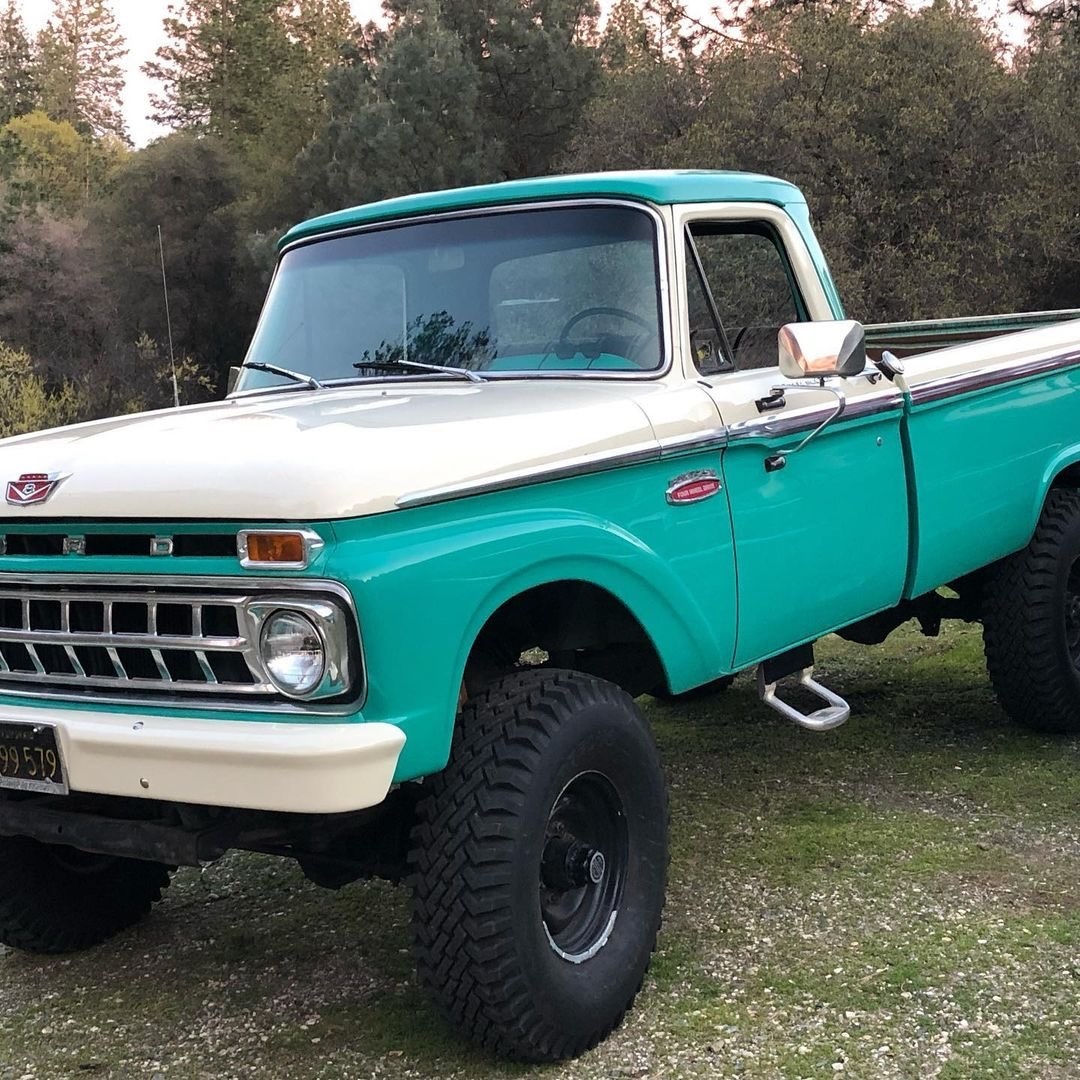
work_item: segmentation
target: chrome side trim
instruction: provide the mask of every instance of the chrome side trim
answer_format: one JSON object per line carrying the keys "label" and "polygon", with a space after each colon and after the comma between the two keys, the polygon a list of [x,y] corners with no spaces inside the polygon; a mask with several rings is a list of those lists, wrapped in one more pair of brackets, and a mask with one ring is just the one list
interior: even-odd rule
{"label": "chrome side trim", "polygon": [[237,700],[182,697],[161,693],[150,696],[65,692],[61,689],[49,692],[14,686],[0,686],[0,700],[6,697],[39,701],[71,701],[84,703],[88,706],[105,705],[145,707],[175,711],[197,708],[225,712],[257,712],[294,717],[348,715],[362,709],[367,693],[367,669],[356,606],[351,592],[340,582],[323,579],[194,576],[164,580],[160,577],[93,573],[74,574],[34,573],[1,571],[0,586],[17,585],[50,589],[56,586],[80,586],[98,593],[112,588],[144,590],[146,602],[167,603],[173,598],[181,600],[195,590],[214,590],[214,597],[219,603],[224,590],[240,589],[249,597],[283,593],[303,597],[312,593],[329,593],[339,600],[348,613],[356,632],[356,673],[360,694],[355,701],[334,704],[306,703],[250,698]]}
{"label": "chrome side trim", "polygon": [[444,486],[405,494],[396,501],[397,508],[405,509],[526,486],[571,478],[710,449],[720,450],[727,444],[729,428],[721,426],[614,451],[595,453],[554,466],[544,465],[488,479]]}
{"label": "chrome side trim", "polygon": [[[732,443],[750,440],[770,440],[814,429],[836,414],[835,403],[810,408],[788,415],[772,416],[767,418],[746,420],[731,426],[728,430],[728,438]],[[902,409],[904,395],[899,391],[892,391],[886,394],[863,397],[847,401],[840,424],[848,420],[865,418]]]}
{"label": "chrome side trim", "polygon": [[999,364],[935,379],[911,388],[911,398],[914,405],[926,404],[964,393],[987,389],[1011,382],[1080,366],[1080,348],[1063,353],[1044,354],[1018,361],[1009,361]]}
{"label": "chrome side trim", "polygon": [[601,472],[649,461],[660,460],[661,450],[659,443],[648,443],[626,449],[589,455],[555,466],[544,465],[491,478],[444,486],[406,494],[398,498],[395,505],[400,509],[412,508],[451,500]]}
{"label": "chrome side trim", "polygon": [[664,438],[659,441],[661,457],[665,458],[703,450],[715,449],[720,450],[727,444],[729,428],[721,426],[703,431]]}

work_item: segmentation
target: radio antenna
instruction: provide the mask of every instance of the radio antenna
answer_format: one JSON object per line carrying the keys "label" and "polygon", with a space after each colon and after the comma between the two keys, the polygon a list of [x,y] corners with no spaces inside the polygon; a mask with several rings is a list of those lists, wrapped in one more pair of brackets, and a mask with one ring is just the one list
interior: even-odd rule
{"label": "radio antenna", "polygon": [[174,352],[173,339],[164,251],[162,229],[160,223],[157,227],[164,299],[167,327],[169,354],[174,402],[174,407],[179,408],[180,402],[177,375]]}

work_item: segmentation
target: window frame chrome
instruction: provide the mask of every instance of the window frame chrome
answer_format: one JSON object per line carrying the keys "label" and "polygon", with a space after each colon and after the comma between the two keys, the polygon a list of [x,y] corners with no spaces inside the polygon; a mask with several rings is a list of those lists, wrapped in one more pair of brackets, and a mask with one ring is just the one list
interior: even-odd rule
{"label": "window frame chrome", "polygon": [[[634,372],[589,370],[569,371],[480,371],[484,381],[515,381],[569,379],[612,381],[658,381],[668,376],[674,367],[676,351],[672,283],[675,277],[672,259],[671,220],[665,209],[649,201],[622,197],[595,196],[518,202],[495,206],[483,206],[388,219],[351,226],[297,239],[281,249],[252,340],[257,340],[268,306],[267,302],[276,283],[282,260],[295,249],[330,240],[376,231],[432,222],[542,210],[618,206],[645,212],[653,220],[656,262],[656,282],[659,293],[659,341],[662,351],[662,363],[655,369]],[[363,379],[350,378],[322,380],[326,389],[380,386],[393,382],[415,383],[424,379],[423,375],[412,374]],[[225,400],[239,400],[252,396],[276,392],[295,392],[298,388],[294,383],[232,391]]]}
{"label": "window frame chrome", "polygon": [[[804,238],[797,225],[783,206],[771,203],[749,202],[716,202],[712,203],[683,203],[672,206],[671,236],[679,238],[680,242],[674,245],[675,279],[678,298],[677,333],[683,358],[683,375],[693,381],[703,378],[721,385],[725,377],[746,373],[734,369],[703,376],[697,370],[690,341],[688,282],[685,247],[681,239],[691,224],[710,221],[725,224],[735,224],[741,222],[766,224],[774,228],[783,249],[782,254],[790,266],[795,285],[799,288],[810,321],[832,321],[835,317]],[[779,374],[779,353],[777,353],[777,374]],[[764,368],[744,370],[772,370]]]}

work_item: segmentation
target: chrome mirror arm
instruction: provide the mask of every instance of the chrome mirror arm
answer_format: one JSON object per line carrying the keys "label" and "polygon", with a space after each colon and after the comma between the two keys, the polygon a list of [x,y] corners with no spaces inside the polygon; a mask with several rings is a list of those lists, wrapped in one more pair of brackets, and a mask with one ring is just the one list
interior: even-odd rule
{"label": "chrome mirror arm", "polygon": [[823,380],[812,382],[796,382],[773,388],[772,394],[782,393],[786,390],[824,390],[833,394],[837,399],[837,405],[835,411],[824,419],[820,424],[808,433],[798,445],[791,449],[783,451],[783,457],[786,458],[800,451],[824,429],[839,418],[845,412],[847,400],[843,389],[827,385]]}

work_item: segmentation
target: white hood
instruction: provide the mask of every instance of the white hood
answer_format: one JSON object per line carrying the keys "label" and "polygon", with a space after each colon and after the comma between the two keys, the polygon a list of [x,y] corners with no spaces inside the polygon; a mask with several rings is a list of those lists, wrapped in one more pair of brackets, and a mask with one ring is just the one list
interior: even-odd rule
{"label": "white hood", "polygon": [[0,490],[25,474],[59,474],[65,477],[45,503],[16,507],[0,504],[0,519],[127,519],[322,520],[346,518],[393,510],[400,499],[431,489],[508,478],[523,470],[563,463],[595,453],[647,447],[657,442],[651,425],[635,399],[649,393],[650,385],[524,380],[465,385],[358,387],[320,392],[300,391],[241,396],[213,404],[112,419],[0,441]]}

